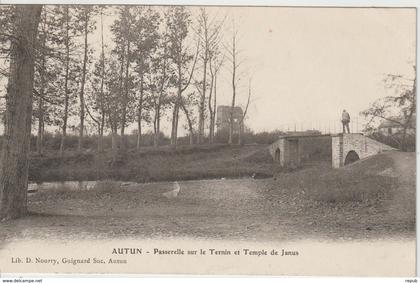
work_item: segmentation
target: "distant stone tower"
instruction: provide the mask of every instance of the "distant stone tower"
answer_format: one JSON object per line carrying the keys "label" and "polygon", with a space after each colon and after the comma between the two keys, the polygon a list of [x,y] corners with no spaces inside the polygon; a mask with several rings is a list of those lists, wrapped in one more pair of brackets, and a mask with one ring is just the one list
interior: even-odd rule
{"label": "distant stone tower", "polygon": [[[217,118],[216,120],[217,132],[228,131],[229,129],[229,124],[231,112],[231,106],[221,105],[217,107]],[[242,108],[237,106],[233,108],[233,131],[237,133],[238,131],[239,133],[239,123],[243,117],[243,113]]]}

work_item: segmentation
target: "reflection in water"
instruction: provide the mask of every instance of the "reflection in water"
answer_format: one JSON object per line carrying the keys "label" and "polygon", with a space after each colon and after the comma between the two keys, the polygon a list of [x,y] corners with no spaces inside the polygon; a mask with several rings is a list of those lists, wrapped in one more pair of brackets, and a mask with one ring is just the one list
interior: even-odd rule
{"label": "reflection in water", "polygon": [[29,193],[33,193],[37,191],[48,190],[58,190],[56,189],[65,190],[70,190],[75,191],[79,190],[81,191],[86,190],[90,190],[94,188],[98,182],[96,181],[66,181],[62,182],[50,182],[36,183],[32,183],[28,184],[28,191]]}

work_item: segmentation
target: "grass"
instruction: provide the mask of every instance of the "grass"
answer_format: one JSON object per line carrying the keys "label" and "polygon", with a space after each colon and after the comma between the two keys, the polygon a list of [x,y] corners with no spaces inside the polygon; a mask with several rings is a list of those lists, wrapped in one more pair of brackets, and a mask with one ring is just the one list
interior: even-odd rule
{"label": "grass", "polygon": [[30,169],[29,180],[35,182],[76,180],[80,181],[95,180],[114,180],[144,182],[221,178],[234,178],[250,176],[255,173],[266,176],[273,176],[273,165],[270,157],[263,155],[265,162],[251,160],[247,160],[247,157],[257,152],[266,150],[266,146],[262,145],[242,146],[210,145],[188,147],[184,146],[174,150],[166,147],[155,149],[151,148],[140,151],[121,152],[114,154],[110,152],[98,154],[91,153],[67,155],[60,157],[49,154],[45,156],[33,156],[30,161]]}
{"label": "grass", "polygon": [[273,181],[268,182],[268,186],[273,190],[287,191],[293,194],[299,194],[299,198],[315,202],[334,204],[345,203],[374,203],[380,200],[392,198],[398,185],[396,177],[378,174],[394,166],[392,158],[386,154],[381,154],[340,169],[332,169],[330,162],[314,162],[309,166],[292,171],[283,170],[273,163],[266,146],[262,145],[237,146],[215,145],[204,145],[206,146],[181,147],[176,150],[164,147],[157,149],[143,149],[139,152],[134,151],[115,154],[109,152],[100,154],[71,154],[60,158],[52,155],[32,157],[30,168],[30,181],[57,181],[78,180],[82,181],[93,180],[101,180],[94,189],[98,193],[103,192],[107,193],[118,185],[117,181],[124,181],[145,182],[249,177],[253,176],[266,177],[276,176]]}
{"label": "grass", "polygon": [[392,166],[392,159],[385,155],[379,155],[374,157],[360,162],[350,167],[338,169],[332,169],[328,164],[323,164],[305,169],[296,171],[289,173],[283,173],[276,176],[276,181],[273,186],[288,190],[292,190],[313,201],[325,203],[369,202],[374,202],[388,197],[392,194],[397,183],[397,178],[378,175],[378,173]]}

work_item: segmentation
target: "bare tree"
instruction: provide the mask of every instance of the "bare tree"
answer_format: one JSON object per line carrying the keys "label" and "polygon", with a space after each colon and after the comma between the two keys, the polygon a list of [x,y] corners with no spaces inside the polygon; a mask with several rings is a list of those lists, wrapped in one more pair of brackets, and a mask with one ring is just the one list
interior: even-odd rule
{"label": "bare tree", "polygon": [[83,24],[83,36],[84,40],[82,73],[81,76],[81,84],[79,96],[80,107],[79,111],[80,122],[79,127],[79,131],[78,150],[81,151],[83,147],[83,143],[85,115],[85,88],[87,71],[88,57],[88,35],[92,29],[92,24],[93,7],[86,5],[81,9],[83,9],[81,14],[80,19]]}
{"label": "bare tree", "polygon": [[100,12],[101,34],[101,57],[100,61],[101,69],[101,74],[100,93],[98,98],[97,101],[99,105],[100,113],[100,119],[98,125],[98,151],[101,152],[103,151],[103,138],[105,122],[106,111],[105,108],[105,96],[104,92],[105,78],[105,59],[104,44],[103,21],[103,8],[100,8]]}
{"label": "bare tree", "polygon": [[401,128],[401,130],[398,134],[398,136],[395,140],[399,145],[401,150],[406,151],[407,130],[411,129],[415,130],[416,126],[413,118],[415,117],[416,113],[416,66],[413,66],[414,72],[414,79],[407,79],[400,75],[388,74],[384,80],[386,87],[395,89],[400,94],[396,96],[390,96],[379,99],[372,103],[369,108],[361,112],[361,114],[370,119],[367,124],[368,128],[376,119],[385,120],[393,123]]}
{"label": "bare tree", "polygon": [[209,143],[213,143],[215,134],[215,126],[217,103],[217,80],[219,71],[223,65],[224,61],[224,57],[221,53],[217,51],[212,53],[209,63],[209,67],[211,79],[209,94],[208,101],[209,114],[210,118],[209,133]]}
{"label": "bare tree", "polygon": [[234,121],[233,117],[236,100],[237,93],[238,75],[238,69],[244,61],[240,59],[240,55],[241,51],[238,48],[238,30],[233,19],[232,30],[231,44],[226,47],[227,54],[226,59],[230,62],[231,66],[231,73],[232,77],[231,81],[232,87],[232,95],[230,115],[229,124],[229,135],[228,144],[233,144],[233,133]]}
{"label": "bare tree", "polygon": [[169,88],[171,76],[172,76],[170,67],[169,62],[168,48],[165,40],[161,40],[160,47],[157,53],[157,55],[152,61],[152,72],[148,75],[150,75],[150,88],[152,93],[151,100],[152,107],[154,112],[153,117],[154,139],[154,147],[159,146],[160,129],[160,125],[161,119],[165,109],[169,104],[168,93],[167,89]]}
{"label": "bare tree", "polygon": [[[175,73],[175,85],[177,92],[174,104],[172,122],[171,143],[175,148],[177,145],[178,128],[179,114],[179,109],[181,105],[183,92],[187,89],[191,82],[194,73],[199,51],[199,44],[197,44],[195,55],[190,54],[187,43],[188,30],[190,23],[190,15],[186,8],[181,6],[170,7],[165,15],[167,20],[166,23],[168,30],[167,36],[168,40],[169,55],[174,65]],[[188,76],[184,76],[189,66],[191,68]]]}
{"label": "bare tree", "polygon": [[65,45],[65,71],[64,94],[64,111],[63,115],[62,134],[60,144],[60,155],[62,156],[64,153],[66,134],[67,136],[67,127],[69,112],[69,86],[70,64],[70,13],[69,8],[70,7],[66,6],[64,15],[65,19],[65,41],[64,39]]}
{"label": "bare tree", "polygon": [[[137,124],[138,128],[137,135],[137,142],[136,147],[138,151],[141,145],[142,131],[142,122],[149,120],[151,106],[149,102],[153,99],[150,94],[150,82],[149,85],[145,79],[151,76],[146,76],[151,73],[152,60],[155,55],[159,42],[159,37],[158,28],[159,30],[160,17],[159,13],[150,8],[146,9],[141,7],[136,10],[137,17],[135,22],[134,31],[134,44],[136,48],[134,52],[137,64],[135,70],[138,75],[138,87],[139,89],[137,99]],[[167,58],[160,58],[156,60],[167,60]]]}
{"label": "bare tree", "polygon": [[244,112],[243,113],[242,117],[239,122],[239,128],[238,141],[238,145],[242,145],[243,141],[242,140],[242,136],[244,132],[244,121],[246,117],[250,102],[252,92],[251,89],[251,77],[249,80],[248,92],[248,96]]}
{"label": "bare tree", "polygon": [[203,77],[201,82],[199,82],[201,88],[199,92],[200,97],[199,104],[199,114],[198,129],[197,142],[202,143],[204,135],[204,131],[206,104],[206,99],[207,89],[212,88],[212,83],[209,85],[207,80],[208,76],[208,68],[211,60],[214,55],[217,51],[218,46],[220,42],[221,36],[221,29],[223,25],[224,19],[217,22],[217,15],[212,18],[210,18],[205,8],[200,8],[200,13],[198,17],[198,28],[196,32],[198,36],[198,38],[202,52],[200,57],[202,64],[202,73]]}
{"label": "bare tree", "polygon": [[187,120],[187,126],[189,133],[189,141],[190,145],[194,144],[194,125],[196,122],[196,120],[193,114],[193,109],[195,105],[196,107],[198,100],[197,102],[196,96],[194,92],[191,93],[190,93],[185,97],[183,97],[181,103],[181,107],[184,113]]}
{"label": "bare tree", "polygon": [[27,209],[28,160],[31,130],[32,102],[32,98],[34,74],[34,48],[42,7],[41,5],[17,5],[15,12],[15,32],[12,36],[11,41],[10,56],[10,67],[7,90],[6,125],[1,156],[0,171],[0,220],[20,217],[26,213]]}

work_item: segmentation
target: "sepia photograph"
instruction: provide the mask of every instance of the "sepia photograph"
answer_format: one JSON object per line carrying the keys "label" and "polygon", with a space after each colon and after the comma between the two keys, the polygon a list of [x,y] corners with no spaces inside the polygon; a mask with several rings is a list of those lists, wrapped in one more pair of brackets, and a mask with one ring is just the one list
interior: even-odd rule
{"label": "sepia photograph", "polygon": [[75,4],[0,4],[0,278],[40,274],[53,277],[59,274],[74,277],[83,274],[134,276],[148,275],[215,275],[416,277],[416,91],[417,7],[248,6],[112,4]]}

